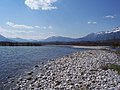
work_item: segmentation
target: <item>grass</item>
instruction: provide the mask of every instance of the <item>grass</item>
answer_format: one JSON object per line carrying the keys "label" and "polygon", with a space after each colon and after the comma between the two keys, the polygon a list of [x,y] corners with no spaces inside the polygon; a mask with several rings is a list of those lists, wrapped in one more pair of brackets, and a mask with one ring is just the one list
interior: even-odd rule
{"label": "grass", "polygon": [[[101,65],[101,67],[103,70],[107,70],[110,69],[118,72],[119,76],[120,74],[120,65],[114,64],[103,64],[105,65]],[[120,49],[119,49],[115,51],[114,50],[113,52],[119,56],[120,56]],[[119,46],[119,48],[120,48],[120,47]],[[112,51],[111,51],[111,52],[112,52]]]}
{"label": "grass", "polygon": [[112,69],[118,72],[119,75],[120,73],[120,66],[115,64],[109,64],[108,67],[110,69]]}
{"label": "grass", "polygon": [[120,54],[120,50],[119,50],[115,52],[117,53],[115,54]]}
{"label": "grass", "polygon": [[108,65],[104,65],[100,67],[104,70],[110,69],[118,72],[119,76],[120,74],[120,65],[112,64],[106,64]]}

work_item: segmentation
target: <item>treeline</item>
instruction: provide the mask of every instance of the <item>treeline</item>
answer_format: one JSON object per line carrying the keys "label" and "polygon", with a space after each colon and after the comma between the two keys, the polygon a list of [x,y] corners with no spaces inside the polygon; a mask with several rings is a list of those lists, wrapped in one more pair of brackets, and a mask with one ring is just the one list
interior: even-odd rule
{"label": "treeline", "polygon": [[120,47],[120,40],[107,40],[105,41],[88,41],[74,42],[46,42],[42,44],[44,45],[72,45],[85,46],[107,46]]}
{"label": "treeline", "polygon": [[72,45],[85,46],[109,46],[116,47],[120,47],[120,40],[107,40],[105,41],[96,41],[92,42],[88,41],[80,42],[0,42],[0,46],[37,46],[50,45]]}
{"label": "treeline", "polygon": [[16,42],[0,42],[0,46],[41,46],[41,43],[37,43],[27,42],[22,42],[20,43]]}

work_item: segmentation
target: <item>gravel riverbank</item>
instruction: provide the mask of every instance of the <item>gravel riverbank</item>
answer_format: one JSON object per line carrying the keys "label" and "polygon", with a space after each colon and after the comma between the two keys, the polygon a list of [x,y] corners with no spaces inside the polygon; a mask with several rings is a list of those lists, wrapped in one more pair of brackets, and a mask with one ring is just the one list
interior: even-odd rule
{"label": "gravel riverbank", "polygon": [[120,58],[114,53],[109,51],[97,50],[90,50],[86,51],[83,51],[75,53],[74,53],[71,55],[65,56],[62,58],[52,61],[50,61],[46,64],[42,68],[36,65],[35,68],[38,68],[33,70],[32,71],[27,73],[28,74],[23,77],[21,77],[16,81],[14,81],[15,85],[15,87],[11,90],[120,90],[120,76],[117,71],[110,69],[106,69],[105,67],[109,64],[111,64],[120,65]]}

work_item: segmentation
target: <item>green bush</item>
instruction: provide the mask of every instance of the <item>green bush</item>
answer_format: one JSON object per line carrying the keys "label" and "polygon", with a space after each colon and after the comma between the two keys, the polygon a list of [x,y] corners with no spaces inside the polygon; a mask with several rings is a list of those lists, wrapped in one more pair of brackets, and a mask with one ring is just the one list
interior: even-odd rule
{"label": "green bush", "polygon": [[118,72],[119,75],[120,73],[120,66],[118,65],[113,64],[109,64],[108,67],[110,69],[112,69]]}
{"label": "green bush", "polygon": [[107,65],[103,65],[102,64],[101,69],[106,70],[110,69],[118,72],[119,75],[120,73],[120,65],[112,64],[105,64]]}

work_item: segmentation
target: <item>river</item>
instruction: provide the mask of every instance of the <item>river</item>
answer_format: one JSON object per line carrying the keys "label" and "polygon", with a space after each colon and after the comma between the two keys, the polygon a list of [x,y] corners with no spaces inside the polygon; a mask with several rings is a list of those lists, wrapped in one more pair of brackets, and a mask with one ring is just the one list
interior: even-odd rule
{"label": "river", "polygon": [[87,50],[85,49],[79,48],[75,48],[64,46],[14,46],[16,47],[12,46],[13,47],[7,46],[1,46],[0,49],[0,85],[3,82],[7,81],[8,78],[11,78],[19,76],[23,74],[24,72],[29,70],[36,65],[40,65],[38,64],[44,63],[51,59],[53,59],[67,55],[75,52],[80,51]]}

